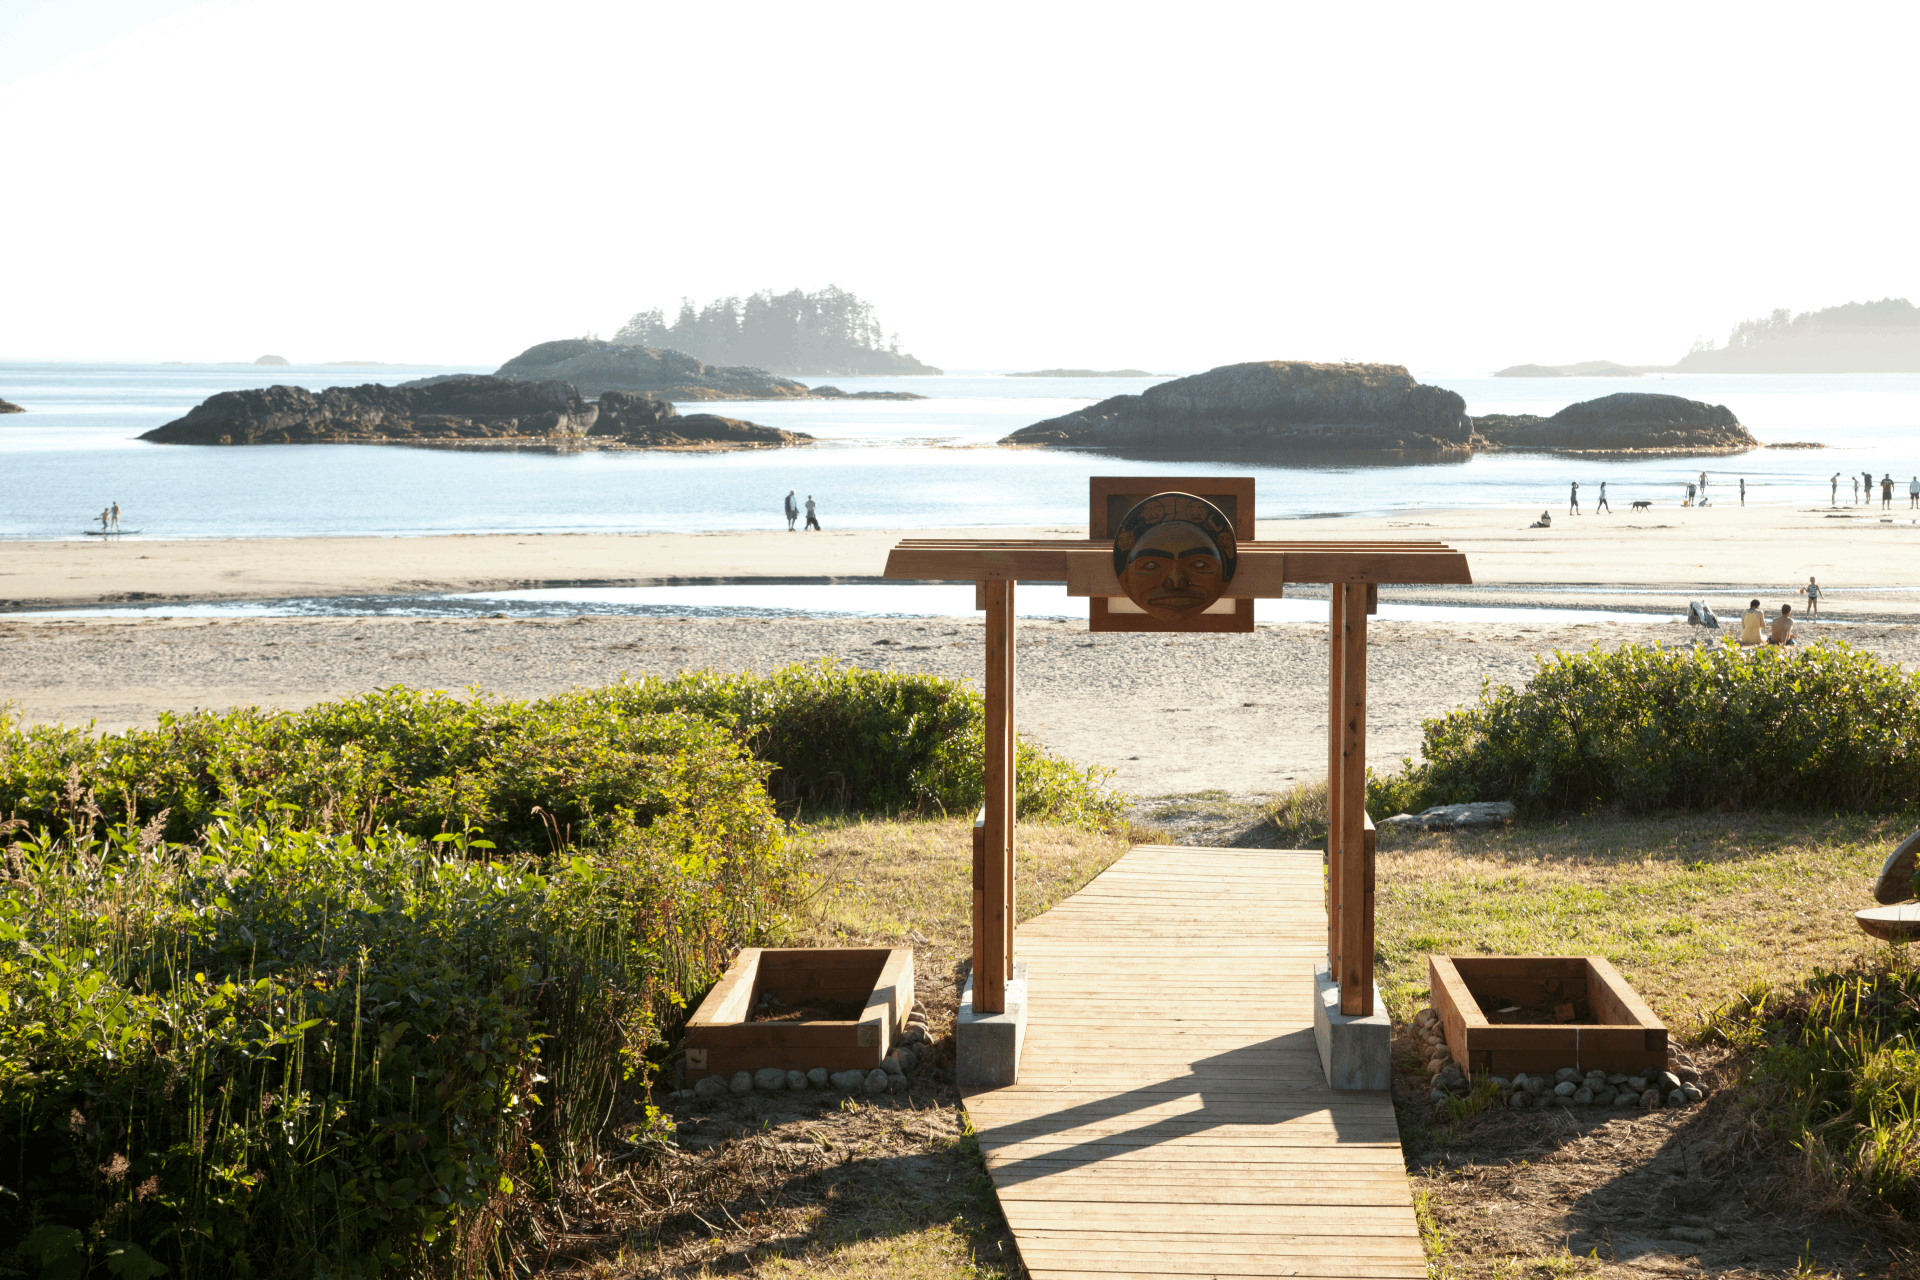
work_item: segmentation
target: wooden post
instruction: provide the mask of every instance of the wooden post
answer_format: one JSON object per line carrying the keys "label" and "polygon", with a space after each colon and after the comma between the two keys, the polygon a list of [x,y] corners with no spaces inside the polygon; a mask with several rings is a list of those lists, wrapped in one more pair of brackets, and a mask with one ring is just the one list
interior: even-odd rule
{"label": "wooden post", "polygon": [[1338,642],[1341,649],[1342,686],[1340,839],[1341,857],[1338,880],[1341,1013],[1351,1016],[1373,1014],[1368,881],[1372,880],[1367,853],[1368,816],[1365,812],[1366,682],[1366,652],[1368,587],[1363,584],[1335,584],[1334,589],[1344,595],[1343,626]]}
{"label": "wooden post", "polygon": [[1342,671],[1345,595],[1341,584],[1333,582],[1330,586],[1329,706],[1327,850],[1328,965],[1330,974],[1338,982],[1340,946],[1338,927],[1341,856],[1341,801],[1344,791],[1342,780],[1342,710],[1344,687]]}
{"label": "wooden post", "polygon": [[978,1014],[1005,1012],[1005,985],[1012,972],[1014,941],[1014,813],[1015,779],[1014,714],[1014,583],[1009,580],[989,580],[980,584],[986,611],[985,767],[985,810],[980,855],[975,861],[974,1009]]}

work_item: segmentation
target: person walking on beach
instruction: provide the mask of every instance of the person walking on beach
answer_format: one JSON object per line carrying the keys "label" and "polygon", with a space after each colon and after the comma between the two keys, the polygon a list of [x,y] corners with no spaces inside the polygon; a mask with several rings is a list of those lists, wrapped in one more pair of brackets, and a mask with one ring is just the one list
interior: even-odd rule
{"label": "person walking on beach", "polygon": [[1596,513],[1604,509],[1608,514],[1612,514],[1606,493],[1607,482],[1603,480],[1600,484],[1598,499],[1595,506]]}
{"label": "person walking on beach", "polygon": [[1831,483],[1830,505],[1837,506],[1837,483],[1840,473],[1834,473]]}
{"label": "person walking on beach", "polygon": [[1578,498],[1578,491],[1579,485],[1577,480],[1571,483],[1570,498],[1570,514],[1581,515]]}
{"label": "person walking on beach", "polygon": [[799,513],[795,490],[790,490],[783,503],[784,512],[789,530],[794,532]]}
{"label": "person walking on beach", "polygon": [[1890,472],[1882,474],[1881,487],[1882,509],[1891,509],[1891,500],[1893,485]]}
{"label": "person walking on beach", "polygon": [[1810,575],[1808,585],[1800,589],[1799,593],[1807,598],[1807,616],[1812,617],[1817,616],[1818,603],[1820,596],[1820,589],[1817,584],[1816,578]]}
{"label": "person walking on beach", "polygon": [[817,517],[816,506],[813,496],[809,495],[805,503],[806,519],[805,527],[809,530],[821,530]]}
{"label": "person walking on beach", "polygon": [[1920,508],[1920,475],[1916,475],[1912,479],[1909,486],[1910,508]]}

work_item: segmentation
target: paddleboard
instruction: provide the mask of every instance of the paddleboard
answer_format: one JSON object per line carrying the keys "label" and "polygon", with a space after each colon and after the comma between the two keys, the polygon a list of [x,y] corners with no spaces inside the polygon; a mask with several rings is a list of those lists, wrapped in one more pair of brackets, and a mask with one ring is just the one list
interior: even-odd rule
{"label": "paddleboard", "polygon": [[118,530],[87,530],[82,532],[87,536],[119,536],[131,534],[137,534],[143,531],[135,529],[120,529]]}

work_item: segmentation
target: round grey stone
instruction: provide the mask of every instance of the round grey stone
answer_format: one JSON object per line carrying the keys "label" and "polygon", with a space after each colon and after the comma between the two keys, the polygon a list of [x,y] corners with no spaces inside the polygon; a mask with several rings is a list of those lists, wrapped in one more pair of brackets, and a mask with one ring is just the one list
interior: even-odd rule
{"label": "round grey stone", "polygon": [[1628,1089],[1636,1093],[1644,1092],[1648,1087],[1646,1076],[1631,1076],[1625,1082]]}
{"label": "round grey stone", "polygon": [[1685,1094],[1689,1102],[1698,1102],[1704,1099],[1704,1092],[1696,1084],[1688,1083],[1683,1086],[1681,1091]]}
{"label": "round grey stone", "polygon": [[1616,1099],[1618,1091],[1612,1087],[1603,1086],[1593,1091],[1592,1102],[1594,1106],[1611,1106]]}
{"label": "round grey stone", "polygon": [[1661,1095],[1657,1088],[1650,1088],[1641,1093],[1640,1103],[1643,1108],[1648,1110],[1657,1109],[1661,1106]]}
{"label": "round grey stone", "polygon": [[732,1076],[729,1086],[734,1095],[744,1095],[751,1092],[754,1086],[754,1074],[741,1070]]}
{"label": "round grey stone", "polygon": [[1683,1084],[1696,1083],[1699,1079],[1699,1073],[1691,1067],[1681,1067],[1676,1069],[1674,1073]]}
{"label": "round grey stone", "polygon": [[753,1086],[763,1091],[773,1091],[784,1090],[787,1086],[787,1074],[785,1070],[777,1067],[766,1067],[755,1072],[753,1078]]}
{"label": "round grey stone", "polygon": [[[1662,1071],[1657,1078],[1657,1087],[1662,1088],[1663,1092],[1669,1092],[1680,1089],[1682,1082],[1679,1077],[1670,1071]],[[1655,1081],[1650,1081],[1650,1085],[1655,1084]]]}
{"label": "round grey stone", "polygon": [[876,1067],[864,1077],[864,1090],[870,1094],[877,1094],[886,1091],[889,1086],[888,1073]]}
{"label": "round grey stone", "polygon": [[1498,1091],[1503,1092],[1510,1090],[1513,1086],[1513,1082],[1507,1078],[1498,1076],[1492,1076],[1490,1078],[1494,1088]]}
{"label": "round grey stone", "polygon": [[1590,1105],[1594,1100],[1594,1094],[1592,1089],[1583,1085],[1571,1094],[1571,1100],[1577,1105]]}
{"label": "round grey stone", "polygon": [[702,1076],[695,1084],[693,1091],[696,1096],[703,1099],[713,1099],[726,1096],[729,1092],[727,1079],[717,1075]]}
{"label": "round grey stone", "polygon": [[1581,1075],[1574,1067],[1564,1067],[1556,1071],[1555,1078],[1557,1084],[1579,1079]]}
{"label": "round grey stone", "polygon": [[790,1090],[805,1090],[808,1086],[809,1078],[806,1073],[798,1070],[788,1070],[786,1074],[786,1087]]}
{"label": "round grey stone", "polygon": [[824,1088],[828,1087],[830,1074],[824,1067],[816,1067],[806,1072],[806,1079],[813,1088]]}
{"label": "round grey stone", "polygon": [[1450,1100],[1451,1096],[1446,1090],[1439,1088],[1434,1088],[1430,1094],[1430,1101],[1436,1104],[1444,1103]]}
{"label": "round grey stone", "polygon": [[1607,1074],[1606,1080],[1608,1084],[1617,1088],[1628,1081],[1628,1077],[1625,1073],[1616,1073]]}
{"label": "round grey stone", "polygon": [[1570,1080],[1562,1080],[1555,1086],[1553,1093],[1560,1097],[1571,1097],[1577,1090],[1577,1086]]}
{"label": "round grey stone", "polygon": [[919,1055],[911,1048],[904,1045],[895,1050],[894,1056],[900,1061],[903,1072],[911,1072],[919,1062]]}
{"label": "round grey stone", "polygon": [[1668,1094],[1665,1101],[1667,1106],[1681,1106],[1686,1104],[1689,1100],[1683,1090],[1676,1088]]}
{"label": "round grey stone", "polygon": [[1508,1106],[1513,1109],[1524,1109],[1534,1107],[1537,1103],[1536,1097],[1530,1092],[1517,1090],[1508,1098]]}
{"label": "round grey stone", "polygon": [[897,1055],[892,1054],[882,1059],[879,1065],[881,1070],[889,1075],[902,1074],[904,1069],[903,1065]]}
{"label": "round grey stone", "polygon": [[837,1089],[846,1092],[853,1092],[862,1088],[865,1078],[865,1073],[856,1068],[834,1073],[830,1077],[831,1084]]}

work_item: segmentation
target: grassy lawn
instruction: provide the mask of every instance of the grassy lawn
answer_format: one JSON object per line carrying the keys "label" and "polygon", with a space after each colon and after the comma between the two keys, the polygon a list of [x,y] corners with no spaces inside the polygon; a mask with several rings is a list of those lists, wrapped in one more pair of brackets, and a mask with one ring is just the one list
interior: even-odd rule
{"label": "grassy lawn", "polygon": [[1661,1017],[1683,1037],[1707,1014],[1755,981],[1795,978],[1816,968],[1852,963],[1884,948],[1856,929],[1851,913],[1871,903],[1871,881],[1890,848],[1910,827],[1896,820],[1759,813],[1709,813],[1629,819],[1598,818],[1483,832],[1416,834],[1381,833],[1377,867],[1377,929],[1380,988],[1397,1020],[1407,1018],[1427,999],[1427,954],[1602,954],[1614,962]]}

